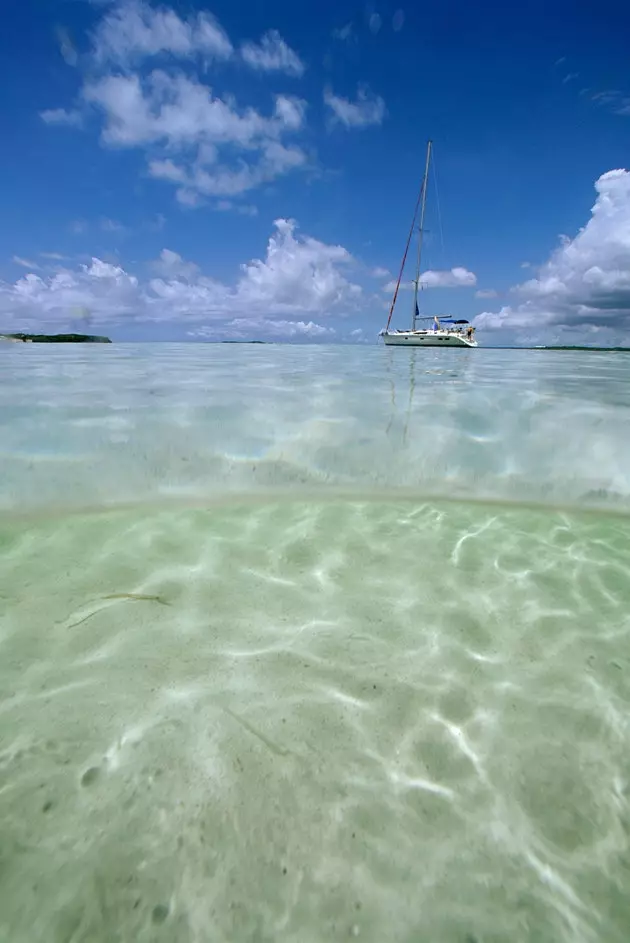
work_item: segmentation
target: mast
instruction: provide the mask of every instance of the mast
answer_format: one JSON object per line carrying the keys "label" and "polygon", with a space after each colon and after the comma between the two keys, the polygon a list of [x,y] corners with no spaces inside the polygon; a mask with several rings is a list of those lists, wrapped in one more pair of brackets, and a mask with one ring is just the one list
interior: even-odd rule
{"label": "mast", "polygon": [[427,149],[425,170],[422,187],[422,197],[421,212],[418,233],[418,245],[417,256],[416,277],[414,281],[413,311],[412,322],[412,330],[416,331],[416,323],[418,308],[417,302],[418,298],[422,245],[424,226],[428,177],[432,146],[432,142],[430,139],[427,144]]}

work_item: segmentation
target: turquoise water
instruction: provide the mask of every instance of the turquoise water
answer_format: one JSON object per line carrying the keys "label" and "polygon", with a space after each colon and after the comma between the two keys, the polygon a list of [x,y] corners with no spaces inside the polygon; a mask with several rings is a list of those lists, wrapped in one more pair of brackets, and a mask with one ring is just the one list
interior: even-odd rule
{"label": "turquoise water", "polygon": [[0,937],[12,941],[314,941],[347,940],[465,943],[627,941],[630,930],[630,646],[630,393],[624,356],[539,352],[192,346],[46,348],[7,345],[0,352]]}

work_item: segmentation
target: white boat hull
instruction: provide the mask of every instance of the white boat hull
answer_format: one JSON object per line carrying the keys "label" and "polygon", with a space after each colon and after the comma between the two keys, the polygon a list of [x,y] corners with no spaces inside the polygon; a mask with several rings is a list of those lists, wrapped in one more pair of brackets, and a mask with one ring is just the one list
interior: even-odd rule
{"label": "white boat hull", "polygon": [[479,346],[475,339],[468,339],[463,333],[441,330],[437,331],[403,331],[383,332],[382,336],[385,344],[389,346],[430,347],[466,347],[470,348]]}

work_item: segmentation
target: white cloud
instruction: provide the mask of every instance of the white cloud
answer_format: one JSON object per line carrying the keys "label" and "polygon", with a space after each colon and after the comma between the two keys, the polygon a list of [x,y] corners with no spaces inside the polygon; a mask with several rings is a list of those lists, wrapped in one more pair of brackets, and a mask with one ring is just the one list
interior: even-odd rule
{"label": "white cloud", "polygon": [[[476,284],[476,275],[463,267],[455,267],[449,270],[439,271],[428,270],[420,275],[420,281],[423,288],[445,288],[474,287]],[[383,291],[389,293],[395,290],[396,285],[396,281],[390,281],[383,287]],[[408,290],[413,288],[413,282],[406,281],[401,283],[400,290]]]}
{"label": "white cloud", "polygon": [[68,257],[62,254],[55,252],[40,252],[40,257],[55,261],[64,261],[68,259]]}
{"label": "white cloud", "polygon": [[[93,36],[93,57],[97,63],[130,66],[145,58],[167,54],[177,58],[189,58],[197,56],[219,60],[228,60],[234,55],[234,49],[228,36],[216,19],[207,12],[200,12],[184,19],[172,9],[152,6],[142,0],[123,0],[99,22]],[[263,35],[259,43],[246,42],[241,45],[240,54],[243,61],[257,71],[277,71],[300,77],[305,72],[305,67],[296,52],[290,48],[278,31],[272,29]]]}
{"label": "white cloud", "polygon": [[531,262],[527,261],[525,261],[521,263],[520,267],[523,269],[527,269],[532,267],[531,264]]}
{"label": "white cloud", "polygon": [[445,288],[472,287],[476,285],[476,275],[463,267],[455,267],[450,270],[442,271],[434,271],[430,270],[421,274],[420,280],[424,287],[433,288]]}
{"label": "white cloud", "polygon": [[[608,108],[614,113],[623,116],[630,116],[630,95],[614,88],[602,91],[590,95],[590,100],[601,106]],[[589,89],[584,89],[585,93],[589,92]]]}
{"label": "white cloud", "polygon": [[386,113],[384,100],[379,96],[374,96],[364,87],[359,86],[356,100],[353,102],[348,99],[335,95],[330,88],[324,91],[324,102],[331,110],[333,114],[333,121],[343,124],[346,128],[363,128],[373,125],[381,125]]}
{"label": "white cloud", "polygon": [[248,204],[238,204],[233,202],[232,200],[223,199],[216,202],[215,209],[220,212],[228,212],[233,211],[241,215],[253,217],[258,216],[258,209],[256,206]]}
{"label": "white cloud", "polygon": [[226,325],[231,334],[250,335],[254,331],[270,336],[296,337],[301,336],[315,337],[332,336],[336,333],[334,328],[326,327],[314,322],[262,319],[257,321],[244,318],[229,321]]}
{"label": "white cloud", "polygon": [[166,54],[183,58],[188,58],[197,55],[220,60],[230,59],[234,50],[229,39],[214,17],[205,12],[200,12],[184,20],[172,9],[153,7],[141,0],[128,0],[120,3],[104,16],[94,31],[93,40],[93,55],[96,62],[102,65],[107,63],[126,66],[143,58]]}
{"label": "white cloud", "polygon": [[[221,165],[208,170],[198,163],[186,171],[182,166],[177,169],[181,171],[183,186],[177,190],[177,199],[185,205],[194,206],[199,205],[201,195],[228,197],[234,197],[249,191],[286,173],[303,165],[306,159],[304,154],[298,147],[287,147],[277,142],[267,142],[262,148],[257,163],[247,164],[243,161],[236,167]],[[154,176],[155,163],[150,166],[150,171]]]}
{"label": "white cloud", "polygon": [[389,270],[385,268],[377,266],[371,270],[370,275],[375,278],[384,278],[389,276],[390,274]]}
{"label": "white cloud", "polygon": [[187,179],[187,175],[184,169],[175,164],[171,158],[164,160],[151,160],[148,166],[149,174],[156,179],[161,179],[176,183],[186,184]]}
{"label": "white cloud", "polygon": [[37,263],[21,257],[16,255],[12,256],[12,261],[16,264],[20,266],[34,271],[40,268],[40,267]]}
{"label": "white cloud", "polygon": [[60,52],[67,65],[74,67],[78,64],[78,54],[71,37],[68,31],[64,28],[59,27],[56,31]]}
{"label": "white cloud", "polygon": [[[195,205],[199,195],[236,196],[304,165],[307,157],[299,147],[282,142],[283,135],[297,132],[303,125],[306,105],[301,99],[282,95],[276,95],[273,112],[267,117],[251,107],[239,110],[236,104],[214,96],[210,87],[180,74],[172,76],[158,69],[144,81],[137,75],[110,75],[88,84],[84,90],[84,99],[102,111],[105,121],[102,137],[105,144],[117,147],[139,147],[147,152],[149,174],[157,179],[166,180],[179,186],[178,199],[188,205]],[[157,156],[161,147],[171,156]]]}
{"label": "white cloud", "polygon": [[304,100],[293,97],[278,95],[275,101],[275,114],[285,129],[298,130],[303,126],[305,120],[306,104]]}
{"label": "white cloud", "polygon": [[187,280],[192,279],[198,274],[199,268],[195,263],[187,262],[177,253],[165,247],[161,252],[159,259],[152,263],[153,269],[159,274],[169,279],[178,278],[182,278]]}
{"label": "white cloud", "polygon": [[610,330],[625,333],[630,331],[630,171],[613,170],[602,175],[596,182],[597,197],[590,219],[573,239],[564,238],[546,263],[538,269],[537,276],[519,285],[514,291],[523,299],[514,306],[506,306],[496,313],[484,312],[475,319],[476,325],[485,329],[547,330],[576,331]]}
{"label": "white cloud", "polygon": [[494,298],[498,296],[498,292],[494,289],[490,288],[491,289],[481,289],[475,292],[475,298],[483,299]]}
{"label": "white cloud", "polygon": [[40,117],[46,124],[73,127],[78,127],[82,125],[83,121],[83,116],[80,110],[76,109],[67,110],[63,108],[58,108],[54,109],[50,109],[40,112]]}
{"label": "white cloud", "polygon": [[87,308],[102,321],[111,321],[113,312],[118,319],[134,313],[138,298],[138,281],[120,267],[111,265],[98,259],[93,259],[90,265],[82,265],[75,273],[62,268],[46,279],[30,272],[13,284],[0,282],[0,316],[3,329],[41,329],[54,328],[59,322],[67,326],[77,308]]}
{"label": "white cloud", "polygon": [[[234,106],[213,95],[211,88],[181,74],[171,75],[161,70],[154,70],[144,82],[139,75],[111,75],[86,85],[83,97],[102,111],[107,122],[103,134],[106,144],[125,147],[161,143],[171,148],[178,148],[202,143],[215,145],[232,144],[247,148],[254,146],[260,138],[277,138],[287,127],[283,104],[271,117],[265,117],[251,107],[241,112]],[[207,159],[216,159],[216,150],[207,152]],[[292,114],[292,122],[288,127],[293,130],[296,126]]]}
{"label": "white cloud", "polygon": [[326,244],[308,236],[298,236],[295,221],[280,219],[275,222],[264,259],[254,259],[242,265],[240,275],[232,286],[202,274],[194,263],[188,262],[172,250],[164,249],[152,267],[156,275],[145,282],[118,266],[94,257],[89,265],[80,265],[77,269],[61,268],[46,278],[30,272],[13,284],[0,281],[0,320],[2,329],[59,329],[67,326],[78,309],[89,312],[94,322],[106,325],[129,321],[218,321],[217,330],[230,332],[251,322],[253,327],[264,321],[269,332],[289,336],[322,334],[313,316],[341,315],[355,311],[362,294],[361,288],[348,279],[346,271],[354,261],[344,246]]}
{"label": "white cloud", "polygon": [[202,339],[265,340],[272,342],[281,339],[314,339],[335,336],[336,332],[333,328],[327,327],[314,322],[279,320],[264,318],[257,319],[251,318],[237,318],[225,323],[219,330],[216,325],[203,325],[193,330],[187,331],[188,336]]}
{"label": "white cloud", "polygon": [[[279,94],[273,97],[270,110],[239,106],[232,95],[220,96],[190,69],[186,74],[174,66],[173,59],[209,58],[228,59],[234,55],[232,44],[216,20],[204,11],[184,18],[169,7],[154,7],[140,0],[124,0],[107,11],[92,33],[92,51],[84,60],[86,67],[77,106],[71,109],[55,108],[40,113],[45,123],[65,126],[87,124],[86,117],[96,114],[101,121],[101,143],[107,147],[140,149],[145,155],[150,176],[175,184],[177,200],[186,207],[199,206],[206,196],[233,197],[307,165],[306,153],[288,138],[303,130],[307,104],[297,97]],[[304,71],[304,65],[275,30],[264,34],[259,44],[245,43],[239,52],[242,59],[258,70],[278,70],[297,75]]]}
{"label": "white cloud", "polygon": [[[385,293],[391,294],[396,288],[396,281],[391,279],[387,284],[383,286],[382,291]],[[414,282],[407,280],[403,280],[400,284],[399,290],[401,291],[412,290],[414,286]]]}
{"label": "white cloud", "polygon": [[177,200],[181,206],[189,208],[195,208],[203,205],[204,201],[201,195],[197,191],[183,187],[176,190],[176,196]]}
{"label": "white cloud", "polygon": [[241,47],[241,57],[251,68],[261,71],[276,71],[298,77],[302,76],[305,70],[305,66],[298,56],[287,44],[277,30],[271,30],[262,36],[260,43],[246,42]]}
{"label": "white cloud", "polygon": [[254,260],[242,266],[243,274],[237,289],[238,298],[244,305],[253,304],[266,306],[270,314],[293,311],[324,312],[329,308],[347,305],[352,307],[361,294],[360,286],[349,283],[341,268],[351,262],[352,258],[346,249],[338,245],[327,245],[310,237],[296,238],[296,223],[292,220],[279,219],[275,221],[275,232],[269,240],[265,261]]}

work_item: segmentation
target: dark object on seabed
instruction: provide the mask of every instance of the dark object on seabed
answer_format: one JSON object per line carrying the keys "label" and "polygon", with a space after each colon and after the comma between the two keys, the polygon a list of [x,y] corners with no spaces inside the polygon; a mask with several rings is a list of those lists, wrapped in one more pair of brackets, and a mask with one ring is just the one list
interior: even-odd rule
{"label": "dark object on seabed", "polygon": [[16,341],[40,343],[112,343],[108,337],[103,336],[76,334],[56,334],[52,335],[38,334],[12,333],[8,334],[0,334],[0,339]]}

